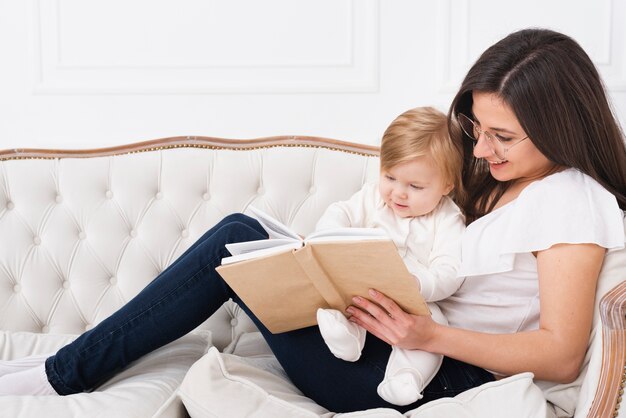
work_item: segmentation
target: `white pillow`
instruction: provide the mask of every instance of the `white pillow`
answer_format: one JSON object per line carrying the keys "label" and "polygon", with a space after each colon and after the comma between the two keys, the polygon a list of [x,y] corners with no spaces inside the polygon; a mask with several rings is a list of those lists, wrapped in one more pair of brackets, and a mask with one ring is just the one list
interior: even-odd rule
{"label": "white pillow", "polygon": [[[210,341],[210,333],[197,333],[187,335],[145,356],[117,375],[93,392],[66,396],[0,396],[0,410],[3,416],[16,418],[49,417],[83,417],[92,416],[117,418],[126,417],[156,417],[165,418],[186,416],[183,406],[176,395],[176,391],[190,366],[205,353]],[[0,359],[13,359],[33,354],[45,354],[53,352],[76,337],[68,335],[39,334],[24,332],[5,332],[0,332]]]}
{"label": "white pillow", "polygon": [[259,332],[241,335],[235,346],[227,349],[234,354],[222,353],[213,348],[190,369],[179,390],[180,397],[192,418],[218,417],[245,417],[249,416],[274,418],[287,417],[402,417],[420,418],[441,417],[547,417],[546,402],[540,389],[533,384],[531,373],[522,374],[486,384],[463,393],[454,398],[441,399],[427,404],[404,415],[392,409],[381,408],[341,414],[330,412],[303,395],[285,376],[284,372],[265,344]]}
{"label": "white pillow", "polygon": [[52,353],[73,340],[78,336],[69,334],[39,334],[30,332],[14,331],[0,331],[0,359],[5,360],[12,360],[34,355],[42,355]]}
{"label": "white pillow", "polygon": [[289,381],[273,373],[275,359],[258,356],[250,359],[254,364],[247,363],[246,358],[230,354],[221,354],[215,347],[211,347],[207,353],[191,367],[179,390],[179,394],[191,418],[206,417],[235,418],[252,416],[259,417],[304,417],[333,416],[306,397]]}
{"label": "white pillow", "polygon": [[551,411],[547,409],[547,404],[540,388],[533,383],[533,373],[522,373],[498,381],[487,383],[462,393],[453,398],[443,398],[428,403],[407,414],[411,418],[435,418],[446,417],[465,418],[504,417],[545,418],[551,415]]}

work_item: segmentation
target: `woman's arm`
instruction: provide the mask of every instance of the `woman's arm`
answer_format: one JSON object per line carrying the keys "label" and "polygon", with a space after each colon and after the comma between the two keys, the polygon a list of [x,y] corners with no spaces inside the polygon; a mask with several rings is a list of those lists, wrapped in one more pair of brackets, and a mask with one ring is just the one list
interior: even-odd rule
{"label": "woman's arm", "polygon": [[559,244],[537,254],[540,294],[540,324],[538,330],[508,334],[489,334],[438,325],[428,317],[410,315],[400,309],[392,300],[377,292],[369,294],[375,304],[364,298],[355,298],[355,306],[362,309],[349,308],[351,319],[390,344],[409,349],[419,349],[448,356],[505,375],[531,371],[539,379],[557,382],[571,382],[578,376],[585,354],[592,323],[596,285],[606,249],[593,244]]}

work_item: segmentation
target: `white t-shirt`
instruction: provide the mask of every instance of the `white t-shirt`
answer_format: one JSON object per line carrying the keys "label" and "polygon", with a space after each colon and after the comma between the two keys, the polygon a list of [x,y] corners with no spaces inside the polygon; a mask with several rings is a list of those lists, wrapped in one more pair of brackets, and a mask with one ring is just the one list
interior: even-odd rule
{"label": "white t-shirt", "polygon": [[619,208],[616,198],[593,179],[575,169],[567,169],[528,185],[515,200],[480,218],[468,226],[463,237],[462,252],[462,262],[459,273],[465,279],[459,290],[452,296],[438,303],[451,326],[491,333],[509,333],[538,329],[539,323],[539,285],[536,259],[531,252],[545,250],[558,243],[594,243],[609,250],[623,248],[625,243],[623,228],[623,211]]}
{"label": "white t-shirt", "polygon": [[433,302],[446,298],[458,289],[462,281],[458,274],[461,252],[461,237],[465,229],[464,218],[460,210],[450,198],[444,196],[438,206],[428,215],[410,218],[402,218],[395,215],[392,209],[386,206],[379,193],[377,183],[368,183],[348,200],[334,203],[328,207],[316,225],[316,230],[320,230],[341,227],[356,227],[381,228],[392,239],[408,269],[420,282],[421,292],[426,301]]}

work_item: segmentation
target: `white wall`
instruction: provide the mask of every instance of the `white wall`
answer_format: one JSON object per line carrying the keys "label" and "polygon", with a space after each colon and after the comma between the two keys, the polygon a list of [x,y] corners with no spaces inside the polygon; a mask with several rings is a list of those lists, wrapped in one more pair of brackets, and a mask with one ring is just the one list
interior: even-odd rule
{"label": "white wall", "polygon": [[231,138],[251,138],[286,134],[319,136],[375,144],[388,123],[399,113],[413,106],[432,104],[445,111],[463,75],[480,52],[509,32],[527,26],[546,26],[572,35],[587,50],[602,73],[623,126],[626,126],[626,0],[528,0],[520,3],[497,0],[221,0],[0,0],[0,149],[21,147],[74,148],[102,147],[171,136],[198,135]]}

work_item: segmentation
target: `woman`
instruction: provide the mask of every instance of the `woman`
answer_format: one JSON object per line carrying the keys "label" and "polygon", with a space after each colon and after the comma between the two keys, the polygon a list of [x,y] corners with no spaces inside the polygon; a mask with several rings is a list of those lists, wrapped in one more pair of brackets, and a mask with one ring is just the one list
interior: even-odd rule
{"label": "woman", "polygon": [[590,331],[596,282],[606,250],[624,247],[622,209],[626,208],[626,152],[621,132],[611,112],[596,70],[580,46],[566,36],[546,30],[524,30],[508,36],[488,49],[470,70],[453,103],[449,117],[458,119],[464,129],[465,154],[463,178],[467,195],[457,197],[470,222],[463,244],[463,272],[467,277],[457,294],[439,303],[451,326],[438,325],[429,318],[407,315],[390,299],[372,289],[368,299],[357,296],[348,311],[353,321],[371,331],[360,360],[352,364],[335,358],[325,346],[316,326],[273,336],[258,322],[214,270],[226,253],[225,243],[264,238],[268,235],[255,221],[241,215],[229,216],[209,231],[127,305],[38,366],[0,377],[0,394],[68,394],[90,390],[135,359],[192,330],[231,296],[253,318],[289,377],[302,392],[330,410],[340,412],[392,406],[377,396],[376,387],[383,377],[392,344],[407,349],[418,349],[445,355],[442,366],[419,402],[395,409],[403,411],[442,396],[452,396],[501,376],[530,370],[538,378],[554,382],[570,382],[578,375]]}

